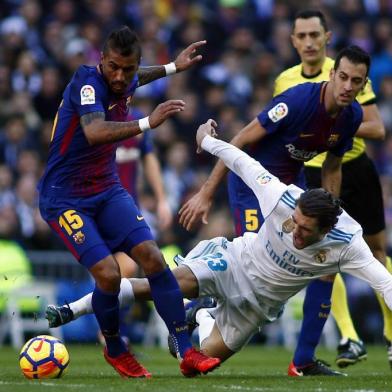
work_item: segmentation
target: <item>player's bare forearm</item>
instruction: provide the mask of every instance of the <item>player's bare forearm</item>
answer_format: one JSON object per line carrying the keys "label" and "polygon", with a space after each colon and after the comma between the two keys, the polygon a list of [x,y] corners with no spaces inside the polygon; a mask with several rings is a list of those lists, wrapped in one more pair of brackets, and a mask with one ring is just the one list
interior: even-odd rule
{"label": "player's bare forearm", "polygon": [[322,187],[326,190],[331,193],[336,197],[340,197],[340,192],[342,179],[341,160],[337,161],[328,162],[326,158],[323,164],[322,169]]}
{"label": "player's bare forearm", "polygon": [[[90,145],[96,145],[117,142],[136,135],[142,132],[139,125],[139,121],[121,122],[105,121],[105,114],[102,112],[92,112],[82,116],[80,122],[86,137]],[[185,109],[185,103],[181,100],[168,100],[158,105],[148,117],[148,122],[151,129],[155,128],[164,122],[167,118]]]}
{"label": "player's bare forearm", "polygon": [[380,140],[385,140],[385,128],[380,114],[376,104],[362,106],[363,114],[363,120],[358,129],[355,136],[367,139]]}
{"label": "player's bare forearm", "polygon": [[92,112],[94,113],[89,113],[81,117],[80,121],[87,139],[90,145],[95,145],[108,144],[120,141],[139,134],[141,133],[138,121],[123,122],[105,121],[105,117],[104,113],[98,112]]}
{"label": "player's bare forearm", "polygon": [[138,72],[139,86],[141,86],[149,83],[155,80],[166,76],[166,72],[164,66],[160,65],[156,65],[158,66],[139,67]]}

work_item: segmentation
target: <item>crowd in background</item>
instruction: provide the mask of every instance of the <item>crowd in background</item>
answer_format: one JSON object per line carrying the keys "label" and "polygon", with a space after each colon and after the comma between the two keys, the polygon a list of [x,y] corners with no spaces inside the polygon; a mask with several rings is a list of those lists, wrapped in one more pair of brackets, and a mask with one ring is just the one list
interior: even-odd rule
{"label": "crowd in background", "polygon": [[[102,41],[112,29],[125,24],[138,32],[142,45],[142,65],[166,64],[175,58],[177,52],[192,42],[205,39],[209,42],[202,51],[203,61],[190,71],[162,79],[138,89],[132,104],[148,115],[156,104],[170,98],[183,99],[186,103],[186,110],[153,131],[157,155],[161,163],[167,195],[174,214],[188,197],[197,190],[206,178],[214,162],[207,154],[196,155],[194,137],[197,126],[209,118],[217,119],[221,138],[228,140],[259,113],[272,96],[274,78],[283,70],[300,62],[290,40],[293,16],[301,8],[319,8],[325,13],[333,34],[328,53],[333,57],[340,48],[349,44],[359,45],[371,54],[372,64],[370,75],[387,132],[386,141],[368,144],[369,152],[376,162],[383,184],[389,251],[392,247],[392,2],[388,0],[325,0],[321,1],[229,0],[2,0],[0,6],[0,236],[15,239],[27,249],[61,249],[61,243],[53,237],[38,211],[36,186],[46,161],[54,118],[65,86],[78,66],[82,64],[94,65],[99,62]],[[233,236],[232,220],[227,210],[226,190],[223,184],[217,194],[208,225],[193,233],[188,233],[175,222],[171,230],[156,234],[161,244],[175,243],[186,252],[195,240],[220,235]],[[154,228],[154,202],[140,175],[140,202]]]}

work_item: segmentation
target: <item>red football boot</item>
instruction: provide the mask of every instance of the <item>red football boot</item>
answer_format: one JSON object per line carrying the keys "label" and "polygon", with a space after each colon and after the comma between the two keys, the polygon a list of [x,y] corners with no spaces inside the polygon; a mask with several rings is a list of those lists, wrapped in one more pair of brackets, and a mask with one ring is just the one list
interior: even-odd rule
{"label": "red football boot", "polygon": [[185,377],[194,377],[202,373],[206,374],[220,366],[221,362],[220,358],[209,357],[201,352],[193,348],[190,348],[185,352],[184,357],[180,365],[180,369],[182,373]]}
{"label": "red football boot", "polygon": [[116,357],[110,357],[105,346],[104,353],[104,358],[122,377],[127,378],[151,378],[151,374],[141,365],[131,353],[127,352],[123,353]]}

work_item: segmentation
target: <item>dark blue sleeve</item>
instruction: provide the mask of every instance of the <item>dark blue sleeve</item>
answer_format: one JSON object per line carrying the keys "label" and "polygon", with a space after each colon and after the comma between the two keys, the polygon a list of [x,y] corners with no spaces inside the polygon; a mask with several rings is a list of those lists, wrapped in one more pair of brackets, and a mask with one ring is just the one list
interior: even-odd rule
{"label": "dark blue sleeve", "polygon": [[291,88],[283,93],[273,98],[272,100],[265,108],[257,117],[260,123],[267,132],[268,134],[273,133],[285,128],[293,122],[295,116],[297,116],[296,121],[301,114],[297,111],[298,103],[298,95],[296,98]]}
{"label": "dark blue sleeve", "polygon": [[105,108],[107,105],[107,89],[104,85],[101,80],[99,80],[96,74],[86,71],[81,66],[76,73],[72,81],[70,98],[74,108],[79,115],[80,116],[92,112],[106,112]]}
{"label": "dark blue sleeve", "polygon": [[330,149],[330,152],[339,157],[343,156],[346,152],[352,149],[353,145],[353,139],[359,127],[363,120],[363,112],[361,106],[357,102],[353,102],[355,103],[351,106],[351,110],[347,111],[345,115],[345,121],[348,125],[343,127],[347,130],[339,143],[334,147]]}

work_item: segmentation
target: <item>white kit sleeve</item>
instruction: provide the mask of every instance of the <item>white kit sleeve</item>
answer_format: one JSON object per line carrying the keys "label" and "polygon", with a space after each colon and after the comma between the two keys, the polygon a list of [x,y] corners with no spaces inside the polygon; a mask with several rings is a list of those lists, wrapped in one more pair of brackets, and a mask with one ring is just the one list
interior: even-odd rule
{"label": "white kit sleeve", "polygon": [[273,175],[257,161],[236,147],[223,141],[206,135],[203,140],[201,146],[203,149],[220,158],[224,162],[226,166],[241,178],[252,190],[258,199],[263,215],[265,218],[272,212],[282,195],[287,190],[287,186],[281,182],[278,178]]}
{"label": "white kit sleeve", "polygon": [[372,254],[368,246],[360,234],[356,234],[350,243],[342,256],[343,258],[340,266],[340,270],[350,274],[366,282],[383,297],[388,307],[392,310],[392,276],[388,271]]}

